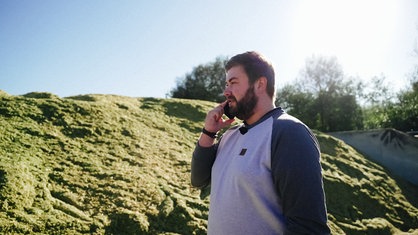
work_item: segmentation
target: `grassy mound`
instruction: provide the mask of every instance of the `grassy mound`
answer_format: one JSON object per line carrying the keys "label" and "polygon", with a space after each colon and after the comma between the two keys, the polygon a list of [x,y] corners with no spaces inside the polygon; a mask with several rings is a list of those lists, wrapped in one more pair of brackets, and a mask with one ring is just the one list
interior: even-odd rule
{"label": "grassy mound", "polygon": [[418,234],[418,189],[413,185],[398,178],[391,176],[384,168],[368,159],[340,140],[322,133],[316,133],[321,146],[324,181],[330,224],[336,234],[407,234],[403,232],[410,234]]}
{"label": "grassy mound", "polygon": [[[110,95],[85,95],[61,98],[49,93],[34,92],[21,96],[12,96],[0,91],[0,233],[7,234],[205,234],[209,201],[208,192],[196,190],[189,185],[190,158],[207,110],[214,106],[211,102],[171,99],[135,98]],[[410,185],[389,175],[384,168],[370,161],[342,142],[322,133],[316,133],[320,141],[323,154],[324,183],[327,196],[330,222],[334,234],[392,234],[406,232],[418,234],[417,189]]]}

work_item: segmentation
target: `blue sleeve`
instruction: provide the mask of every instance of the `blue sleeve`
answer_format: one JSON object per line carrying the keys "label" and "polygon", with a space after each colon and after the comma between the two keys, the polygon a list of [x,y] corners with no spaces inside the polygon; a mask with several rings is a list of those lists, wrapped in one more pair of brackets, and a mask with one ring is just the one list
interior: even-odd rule
{"label": "blue sleeve", "polygon": [[191,183],[193,187],[203,188],[209,185],[211,180],[211,170],[215,160],[216,156],[217,149],[217,145],[213,145],[212,147],[202,147],[197,143],[192,156],[191,169]]}
{"label": "blue sleeve", "polygon": [[272,137],[272,172],[274,185],[278,193],[282,205],[283,213],[286,218],[286,230],[285,234],[330,234],[330,230],[327,224],[327,216],[320,161],[320,152],[318,142],[311,130],[298,120],[293,118],[281,118],[275,120]]}

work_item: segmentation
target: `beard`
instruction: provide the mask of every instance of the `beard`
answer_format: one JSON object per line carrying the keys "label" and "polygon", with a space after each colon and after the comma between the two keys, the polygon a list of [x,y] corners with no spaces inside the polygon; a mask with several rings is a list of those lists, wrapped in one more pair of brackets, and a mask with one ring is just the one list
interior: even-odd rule
{"label": "beard", "polygon": [[235,96],[229,97],[227,99],[231,99],[236,102],[236,106],[234,107],[230,107],[230,113],[237,117],[238,119],[242,120],[246,120],[251,117],[254,113],[254,109],[256,105],[258,102],[258,98],[255,94],[254,89],[254,85],[251,85],[247,90],[243,98],[239,101],[236,100]]}

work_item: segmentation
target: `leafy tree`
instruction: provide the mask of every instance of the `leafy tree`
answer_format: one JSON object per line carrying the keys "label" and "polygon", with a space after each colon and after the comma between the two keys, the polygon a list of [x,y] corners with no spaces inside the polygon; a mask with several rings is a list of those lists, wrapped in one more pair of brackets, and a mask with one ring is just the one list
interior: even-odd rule
{"label": "leafy tree", "polygon": [[294,85],[287,85],[282,88],[278,90],[276,98],[276,106],[280,106],[285,109],[290,113],[295,116],[304,121],[304,123],[311,127],[317,127],[318,114],[314,107],[315,107],[315,100],[314,95],[310,92],[305,92],[301,90],[301,87],[296,84]]}
{"label": "leafy tree", "polygon": [[226,63],[227,59],[223,57],[217,57],[215,61],[204,64],[198,65],[197,67],[193,68],[192,72],[188,73],[183,77],[179,79],[177,83],[177,87],[171,90],[170,96],[174,98],[197,99],[217,102],[221,102],[225,99],[223,95],[224,86],[225,82],[225,75],[224,64]]}
{"label": "leafy tree", "polygon": [[359,90],[361,91],[360,95],[364,102],[365,107],[366,106],[382,104],[381,105],[389,104],[389,103],[394,101],[395,95],[390,87],[390,84],[387,83],[387,79],[385,76],[381,75],[382,76],[376,76],[372,77],[371,81],[367,83],[361,83],[361,86],[364,86],[364,89]]}
{"label": "leafy tree", "polygon": [[[368,105],[364,108],[365,118],[364,124],[366,129],[377,128],[394,128],[403,131],[418,130],[418,65],[416,65],[413,71],[410,75],[410,87],[395,94],[390,90],[390,86],[384,84],[384,77],[375,77],[373,80],[373,89],[363,95]],[[416,49],[416,54],[418,57],[418,50]]]}
{"label": "leafy tree", "polygon": [[403,131],[418,130],[418,65],[410,80],[411,84],[410,89],[400,92],[397,97],[399,101],[389,108],[388,113],[388,121],[386,124],[396,129]]}
{"label": "leafy tree", "polygon": [[303,87],[305,91],[310,91],[317,94],[324,92],[330,94],[338,92],[338,91],[343,88],[339,85],[344,81],[344,74],[341,66],[338,62],[336,57],[325,57],[321,56],[317,57],[315,55],[311,57],[306,59],[305,66],[300,72],[300,76],[299,77],[303,83]]}
{"label": "leafy tree", "polygon": [[[404,131],[418,130],[418,64],[416,64],[410,76],[410,87],[405,90],[400,92],[397,97],[399,101],[393,105],[389,111],[389,123],[396,129]],[[418,40],[415,40],[415,44],[414,51],[415,57],[418,58]]]}
{"label": "leafy tree", "polygon": [[392,91],[389,84],[387,84],[385,76],[374,76],[369,83],[362,83],[363,89],[361,89],[361,96],[363,103],[364,129],[376,129],[380,128],[391,127],[390,123],[388,122],[389,118],[389,113],[388,111],[394,104],[396,96]]}
{"label": "leafy tree", "polygon": [[278,96],[277,103],[284,106],[288,111],[302,120],[313,128],[323,131],[338,131],[358,129],[362,128],[362,115],[360,107],[357,103],[356,96],[357,96],[354,81],[344,76],[342,68],[335,57],[312,56],[306,60],[305,68],[302,69],[295,85],[289,85],[278,91]]}

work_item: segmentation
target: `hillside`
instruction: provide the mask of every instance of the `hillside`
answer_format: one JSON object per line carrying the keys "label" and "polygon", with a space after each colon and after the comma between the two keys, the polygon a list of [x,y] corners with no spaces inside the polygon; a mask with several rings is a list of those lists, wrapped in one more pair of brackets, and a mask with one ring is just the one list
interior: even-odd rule
{"label": "hillside", "polygon": [[[189,178],[191,154],[200,131],[205,114],[215,104],[202,101],[171,99],[135,98],[110,95],[85,95],[63,98],[47,93],[30,93],[23,96],[12,96],[0,91],[0,234],[205,234],[209,199],[207,190],[201,191],[190,187]],[[382,167],[361,155],[341,141],[322,133],[316,133],[321,145],[324,179],[330,223],[334,234],[408,234],[418,234],[418,189],[408,183],[393,177]]]}

